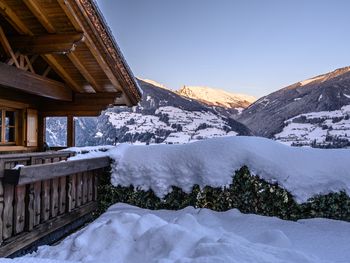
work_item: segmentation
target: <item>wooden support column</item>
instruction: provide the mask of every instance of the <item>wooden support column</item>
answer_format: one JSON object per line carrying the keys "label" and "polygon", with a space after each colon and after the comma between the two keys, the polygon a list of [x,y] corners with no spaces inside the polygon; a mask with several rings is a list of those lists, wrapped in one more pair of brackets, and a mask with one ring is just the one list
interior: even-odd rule
{"label": "wooden support column", "polygon": [[38,143],[39,149],[40,151],[44,151],[44,144],[46,141],[46,135],[45,137],[46,129],[46,125],[45,118],[40,112],[38,115]]}
{"label": "wooden support column", "polygon": [[74,116],[70,115],[68,116],[67,117],[67,147],[74,147],[75,145],[75,127]]}

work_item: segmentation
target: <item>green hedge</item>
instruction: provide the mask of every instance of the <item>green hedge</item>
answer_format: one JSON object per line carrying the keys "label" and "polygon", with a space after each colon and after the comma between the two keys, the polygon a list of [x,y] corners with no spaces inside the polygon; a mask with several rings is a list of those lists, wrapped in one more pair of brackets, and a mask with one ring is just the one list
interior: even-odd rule
{"label": "green hedge", "polygon": [[243,167],[235,172],[231,185],[221,188],[206,187],[202,189],[197,185],[194,186],[191,192],[187,194],[177,187],[173,187],[172,192],[167,195],[162,199],[158,198],[152,190],[146,191],[129,187],[123,187],[119,186],[115,187],[111,185],[109,176],[105,177],[99,188],[99,213],[103,212],[111,205],[118,202],[128,203],[142,208],[153,209],[166,209],[175,210],[190,206],[198,208],[206,208],[218,211],[225,211],[233,208],[237,208],[243,213],[251,213],[269,216],[275,216],[283,219],[294,220],[305,218],[309,218],[320,217],[350,221],[350,199],[345,192],[335,193],[315,197],[302,204],[297,204],[290,193],[276,184],[270,184],[256,176],[252,176],[247,167]]}

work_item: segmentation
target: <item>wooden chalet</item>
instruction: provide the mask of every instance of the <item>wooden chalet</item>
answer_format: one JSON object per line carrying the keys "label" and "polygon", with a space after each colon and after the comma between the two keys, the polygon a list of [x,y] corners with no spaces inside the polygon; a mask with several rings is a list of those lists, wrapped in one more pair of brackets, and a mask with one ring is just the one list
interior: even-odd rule
{"label": "wooden chalet", "polygon": [[74,116],[96,116],[109,106],[125,105],[130,106],[135,105],[140,101],[141,93],[136,81],[107,26],[99,10],[92,0],[0,0],[0,154],[0,256],[11,256],[17,251],[22,250],[50,235],[60,236],[57,231],[63,227],[77,227],[96,207],[98,178],[109,165],[107,158],[62,162],[73,154],[69,152],[42,152],[45,140],[45,118],[59,116],[67,118],[67,146],[74,146]]}

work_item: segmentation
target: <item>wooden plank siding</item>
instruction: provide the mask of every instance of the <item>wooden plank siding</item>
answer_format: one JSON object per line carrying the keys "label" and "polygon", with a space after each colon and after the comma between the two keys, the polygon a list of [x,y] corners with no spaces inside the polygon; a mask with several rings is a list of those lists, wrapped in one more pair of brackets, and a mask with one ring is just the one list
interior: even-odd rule
{"label": "wooden plank siding", "polygon": [[[0,174],[0,257],[7,256],[16,251],[32,243],[62,226],[73,222],[79,219],[78,215],[81,216],[91,212],[96,208],[98,179],[109,166],[109,158],[97,158],[82,160],[62,162],[66,157],[72,154],[67,152],[64,154],[23,154],[19,156],[13,155],[12,160],[10,155],[5,155],[5,160],[0,156],[0,171],[3,170]],[[18,179],[18,184],[9,183],[12,181],[3,179],[8,175],[6,171],[15,167],[18,164],[26,165],[18,170],[19,176],[25,176],[25,180]]]}

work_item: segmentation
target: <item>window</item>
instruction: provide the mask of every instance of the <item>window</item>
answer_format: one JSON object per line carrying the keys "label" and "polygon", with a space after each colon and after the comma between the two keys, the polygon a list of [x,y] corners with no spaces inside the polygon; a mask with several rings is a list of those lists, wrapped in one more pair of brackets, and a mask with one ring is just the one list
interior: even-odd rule
{"label": "window", "polygon": [[16,125],[17,113],[15,110],[7,109],[0,109],[1,114],[0,121],[0,126],[1,130],[0,135],[0,144],[7,144],[5,145],[12,144],[16,144]]}
{"label": "window", "polygon": [[67,117],[46,117],[45,122],[45,135],[46,143],[51,147],[66,147],[67,145]]}

